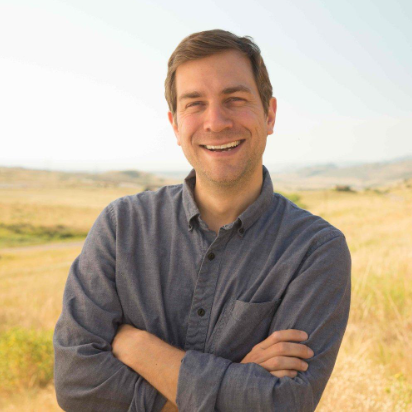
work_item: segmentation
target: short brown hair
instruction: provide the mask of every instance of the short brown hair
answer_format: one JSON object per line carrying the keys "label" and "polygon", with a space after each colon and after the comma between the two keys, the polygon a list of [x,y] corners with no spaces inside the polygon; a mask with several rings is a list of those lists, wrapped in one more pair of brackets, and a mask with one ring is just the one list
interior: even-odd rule
{"label": "short brown hair", "polygon": [[239,37],[228,31],[217,29],[214,30],[204,31],[192,34],[182,40],[170,57],[168,63],[168,70],[165,82],[165,96],[170,110],[176,121],[175,117],[177,106],[177,96],[175,78],[176,71],[179,65],[189,61],[198,59],[229,50],[235,50],[239,51],[248,57],[251,62],[254,76],[263,106],[265,114],[267,115],[270,100],[272,97],[272,87],[267,70],[262,57],[259,47],[255,44],[250,36]]}

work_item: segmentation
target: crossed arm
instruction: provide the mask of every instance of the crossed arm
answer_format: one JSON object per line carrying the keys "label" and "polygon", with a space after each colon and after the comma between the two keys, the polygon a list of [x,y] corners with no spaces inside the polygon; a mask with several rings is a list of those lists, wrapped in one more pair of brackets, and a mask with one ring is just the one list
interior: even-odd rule
{"label": "crossed arm", "polygon": [[[259,343],[239,364],[212,354],[189,350],[185,352],[172,347],[146,332],[134,332],[135,350],[117,350],[116,341],[123,329],[117,329],[124,322],[123,311],[116,288],[116,227],[105,209],[90,231],[81,254],[72,264],[64,293],[63,310],[56,327],[54,338],[55,358],[55,385],[59,405],[65,410],[104,411],[160,411],[169,399],[168,405],[177,404],[181,412],[199,410],[244,411],[248,410],[311,411],[315,409],[332,371],[347,322],[350,299],[350,257],[344,237],[328,233],[315,244],[293,280],[289,283],[269,331],[305,330],[309,336],[306,343],[315,353],[307,371],[296,364],[286,366],[277,354],[289,359],[296,357],[300,363],[305,357],[298,354],[287,354],[285,349],[294,339],[285,339],[280,346],[284,352],[268,355],[273,349],[269,336],[266,349]],[[279,372],[283,370],[296,371],[296,377],[284,372],[283,377],[269,372]],[[267,360],[262,357],[263,348],[267,350]]]}
{"label": "crossed arm", "polygon": [[[144,378],[169,400],[162,410],[163,412],[175,410],[179,369],[185,352],[170,345],[150,333],[125,324],[120,326],[112,344],[113,355]],[[288,341],[303,341],[309,338],[305,332],[294,330],[277,331],[251,350],[240,363],[257,363],[275,376],[280,377],[288,376],[295,377],[298,371],[306,371],[309,365],[301,359],[313,357],[313,350],[302,344],[294,343]]]}

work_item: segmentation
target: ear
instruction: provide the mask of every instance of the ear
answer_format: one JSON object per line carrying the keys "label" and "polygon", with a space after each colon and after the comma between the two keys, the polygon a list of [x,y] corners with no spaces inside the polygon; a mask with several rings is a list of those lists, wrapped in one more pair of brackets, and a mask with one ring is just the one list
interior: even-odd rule
{"label": "ear", "polygon": [[268,109],[267,122],[267,134],[269,135],[273,134],[273,131],[276,117],[277,107],[277,101],[275,97],[272,97],[270,100]]}
{"label": "ear", "polygon": [[177,140],[177,144],[180,146],[181,146],[179,132],[177,124],[174,119],[173,115],[169,110],[168,115],[168,117],[169,121],[172,126],[173,130]]}

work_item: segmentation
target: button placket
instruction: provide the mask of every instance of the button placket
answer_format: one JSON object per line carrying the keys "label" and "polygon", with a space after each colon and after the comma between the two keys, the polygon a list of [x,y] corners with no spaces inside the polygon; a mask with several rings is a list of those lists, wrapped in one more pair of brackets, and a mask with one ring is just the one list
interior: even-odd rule
{"label": "button placket", "polygon": [[185,345],[185,350],[196,350],[203,351],[206,343],[207,334],[209,327],[211,309],[213,304],[217,279],[219,276],[219,269],[220,264],[219,259],[223,244],[228,240],[226,236],[217,237],[210,245],[203,258],[198,274],[198,279],[193,296],[192,304],[186,336]]}

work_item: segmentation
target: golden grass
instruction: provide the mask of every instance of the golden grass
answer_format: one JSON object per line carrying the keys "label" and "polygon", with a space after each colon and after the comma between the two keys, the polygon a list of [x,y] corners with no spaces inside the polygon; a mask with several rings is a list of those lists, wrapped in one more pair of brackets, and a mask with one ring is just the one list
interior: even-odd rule
{"label": "golden grass", "polygon": [[62,410],[57,403],[53,384],[49,384],[46,388],[41,389],[35,388],[31,389],[27,389],[24,391],[19,391],[14,394],[10,395],[6,398],[0,399],[0,411],[5,412],[57,412]]}
{"label": "golden grass", "polygon": [[349,323],[335,369],[318,409],[320,411],[342,410],[347,411],[401,411],[412,410],[412,362],[408,361],[411,349],[412,331],[412,190],[395,191],[384,195],[373,193],[353,194],[331,192],[305,193],[302,198],[312,212],[320,215],[343,231],[347,239],[352,255],[352,302]]}
{"label": "golden grass", "polygon": [[0,190],[0,248],[36,244],[52,241],[65,241],[84,238],[99,213],[111,201],[122,196],[136,193],[136,188],[109,188],[105,189],[99,188],[70,188],[63,187],[54,189],[46,188],[4,189]]}
{"label": "golden grass", "polygon": [[0,223],[9,224],[16,224],[27,223],[31,224],[40,222],[45,225],[64,225],[73,228],[88,230],[101,210],[111,201],[119,197],[136,193],[136,189],[130,188],[110,188],[106,189],[98,188],[75,188],[71,189],[65,188],[57,189],[41,188],[29,188],[25,189],[0,189]]}
{"label": "golden grass", "polygon": [[[10,330],[17,325],[28,333],[34,330],[46,335],[51,334],[61,310],[64,285],[71,264],[81,250],[80,246],[74,247],[69,246],[64,249],[40,250],[36,249],[32,251],[0,253],[1,258],[0,273],[0,334]],[[27,376],[13,385],[13,392],[4,387],[0,394],[0,411],[51,411],[60,410],[55,399],[53,386],[49,385],[46,389],[33,385],[36,381],[36,367],[38,362],[34,365],[29,363],[27,370]],[[26,353],[26,347],[22,348],[18,345],[16,356]],[[21,364],[18,364],[16,374],[20,373]]]}
{"label": "golden grass", "polygon": [[[312,213],[320,215],[345,233],[352,253],[352,304],[348,327],[334,371],[319,405],[318,411],[412,411],[412,364],[410,357],[412,334],[412,192],[409,188],[381,194],[370,192],[356,194],[330,191],[306,192],[299,193],[302,201]],[[60,312],[64,285],[70,265],[82,248],[68,246],[62,249],[37,249],[3,253],[0,249],[0,334],[15,326],[26,329],[47,332],[53,329]],[[86,189],[39,190],[31,192],[27,190],[0,191],[0,223],[43,221],[47,224],[60,224],[88,230],[102,208],[115,198],[128,194],[127,189]],[[52,385],[42,389],[26,387],[0,398],[0,409],[6,411],[54,411],[59,409],[54,398]]]}
{"label": "golden grass", "polygon": [[39,250],[2,254],[0,250],[1,257],[0,278],[0,300],[1,304],[0,315],[0,333],[17,325],[21,327],[30,329],[47,330],[53,329],[61,310],[63,291],[69,268],[74,259],[82,249],[78,247],[65,249],[49,250],[43,251]]}

